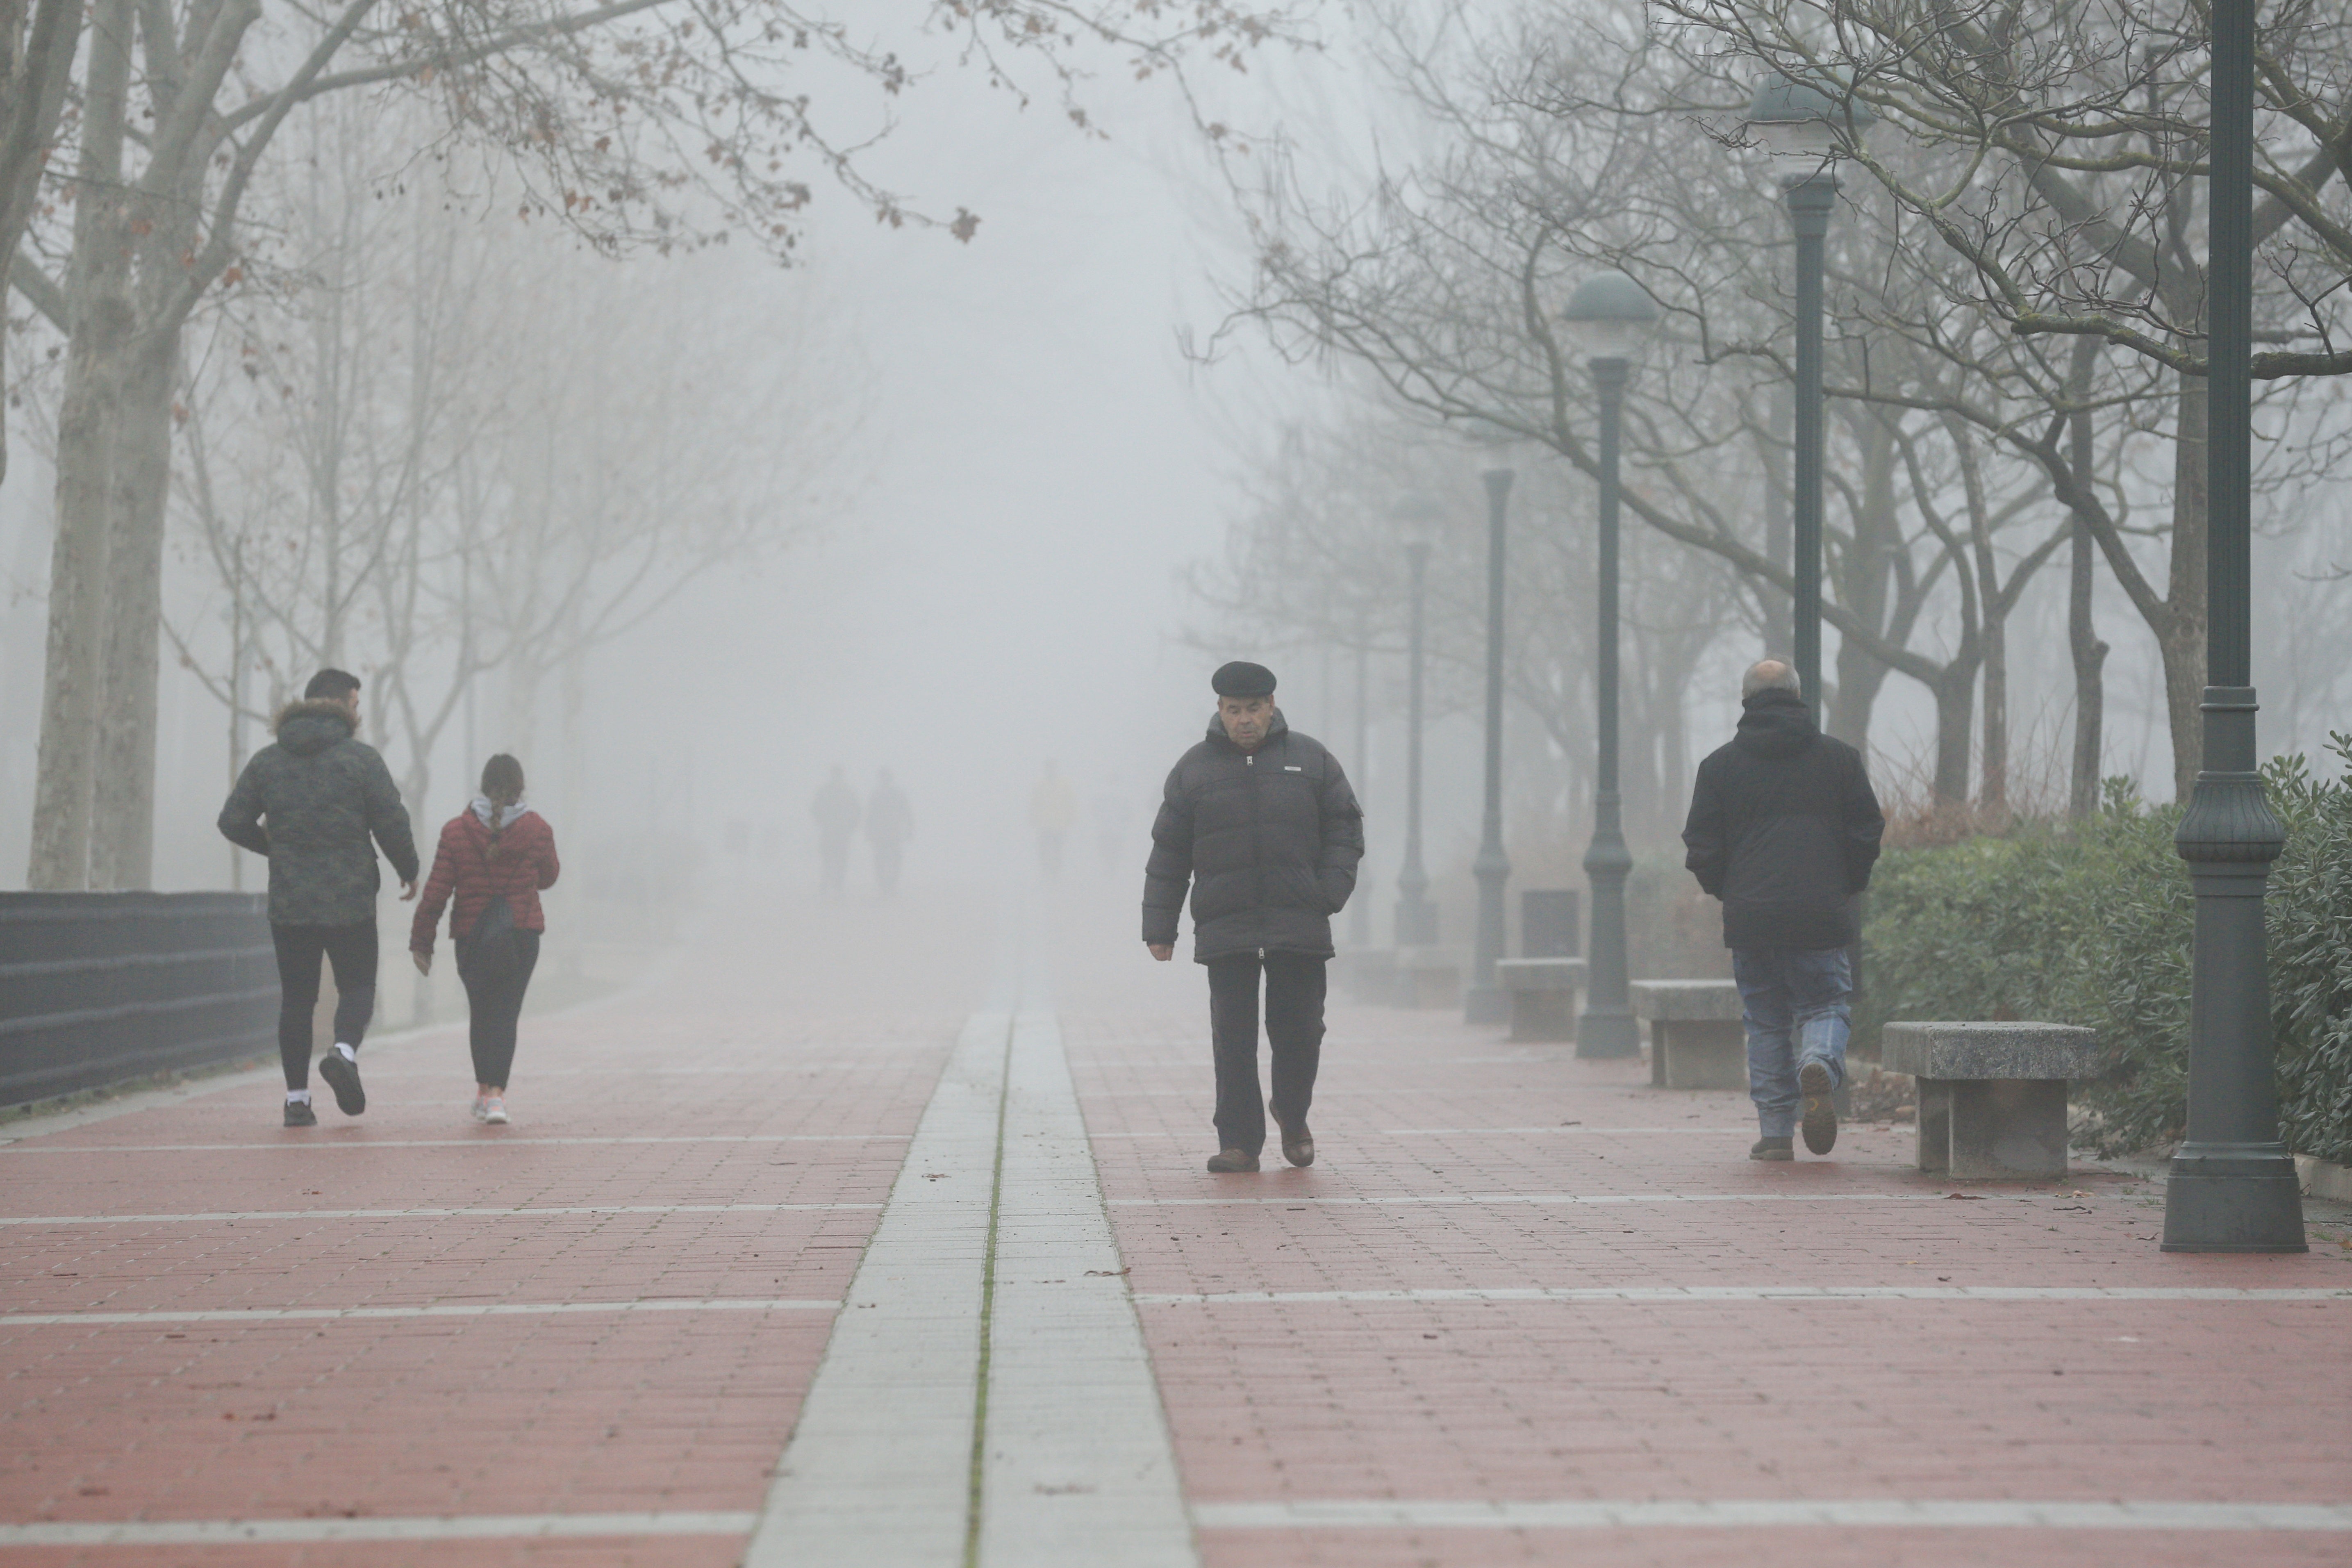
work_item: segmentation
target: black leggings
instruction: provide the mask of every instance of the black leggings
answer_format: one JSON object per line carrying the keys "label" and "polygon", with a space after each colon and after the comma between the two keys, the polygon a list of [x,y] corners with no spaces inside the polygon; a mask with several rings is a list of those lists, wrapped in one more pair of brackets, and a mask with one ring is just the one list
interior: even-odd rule
{"label": "black leggings", "polygon": [[377,982],[378,936],[374,919],[345,926],[271,925],[282,988],[278,1035],[285,1081],[289,1090],[307,1089],[314,1015],[320,989],[322,953],[332,967],[338,996],[334,1020],[334,1040],[359,1047],[372,1016]]}
{"label": "black leggings", "polygon": [[497,980],[478,982],[460,968],[470,1006],[469,1039],[477,1084],[503,1089],[507,1085],[517,1042],[519,1015],[540,952],[541,932],[517,930],[512,932],[517,962],[506,974]]}
{"label": "black leggings", "polygon": [[1257,1058],[1260,971],[1265,974],[1265,1030],[1272,1058],[1272,1107],[1280,1123],[1297,1131],[1306,1127],[1324,1031],[1326,957],[1268,951],[1217,958],[1208,961],[1217,1101],[1214,1121],[1222,1148],[1259,1154],[1265,1140],[1265,1109],[1259,1097]]}

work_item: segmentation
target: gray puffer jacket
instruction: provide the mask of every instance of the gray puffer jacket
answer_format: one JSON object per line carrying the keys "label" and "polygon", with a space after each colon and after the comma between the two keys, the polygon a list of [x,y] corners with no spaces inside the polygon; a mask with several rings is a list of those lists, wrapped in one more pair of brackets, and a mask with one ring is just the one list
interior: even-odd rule
{"label": "gray puffer jacket", "polygon": [[1173,944],[1189,882],[1194,927],[1196,961],[1261,950],[1328,956],[1333,951],[1329,917],[1347,904],[1365,847],[1360,808],[1338,761],[1318,742],[1289,730],[1277,710],[1269,736],[1254,754],[1242,752],[1213,720],[1203,741],[1188,751],[1170,773],[1155,826],[1143,900],[1143,938],[1148,944]]}
{"label": "gray puffer jacket", "polygon": [[291,704],[278,717],[276,742],[255,753],[244,769],[217,820],[227,839],[269,859],[269,918],[283,925],[352,925],[372,919],[381,881],[374,847],[379,845],[403,883],[416,879],[420,863],[397,787],[377,751],[355,739],[348,710],[340,703],[310,700]]}

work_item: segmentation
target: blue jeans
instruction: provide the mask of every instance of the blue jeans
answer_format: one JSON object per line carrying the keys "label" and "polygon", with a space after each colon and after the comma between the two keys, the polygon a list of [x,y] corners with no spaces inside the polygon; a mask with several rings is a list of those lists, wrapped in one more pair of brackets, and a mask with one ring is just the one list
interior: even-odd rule
{"label": "blue jeans", "polygon": [[1734,974],[1743,1005],[1751,1098],[1757,1108],[1761,1137],[1792,1138],[1800,1107],[1799,1075],[1803,1064],[1819,1059],[1829,1067],[1833,1088],[1844,1082],[1844,1056],[1850,1031],[1851,968],[1846,950],[1745,948],[1733,950]]}

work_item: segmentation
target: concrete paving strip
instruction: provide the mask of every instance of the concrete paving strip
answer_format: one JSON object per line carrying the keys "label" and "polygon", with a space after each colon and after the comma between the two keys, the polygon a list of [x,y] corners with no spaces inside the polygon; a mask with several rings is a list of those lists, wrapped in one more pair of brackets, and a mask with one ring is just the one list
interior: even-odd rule
{"label": "concrete paving strip", "polygon": [[1103,1199],[1057,1023],[1050,1014],[1024,1014],[1015,1020],[1009,1068],[991,1330],[979,1563],[1011,1568],[1074,1568],[1114,1561],[1123,1568],[1192,1568],[1197,1563],[1166,1418]]}
{"label": "concrete paving strip", "polygon": [[[1896,1203],[1944,1201],[1946,1193],[1919,1194],[1856,1193],[1853,1194],[1768,1193],[1697,1194],[1402,1194],[1381,1196],[1353,1196],[1191,1197],[1119,1198],[1108,1200],[1111,1206],[1129,1207],[1365,1205],[1602,1205],[1671,1203]],[[2015,1197],[2014,1202],[2047,1196],[2046,1193]]]}
{"label": "concrete paving strip", "polygon": [[0,1216],[0,1226],[66,1227],[111,1224],[224,1223],[324,1220],[471,1217],[521,1219],[548,1217],[649,1215],[872,1211],[883,1206],[876,1202],[644,1205],[524,1207],[421,1207],[389,1209],[324,1209],[70,1215]]}
{"label": "concrete paving strip", "polygon": [[742,1561],[745,1568],[837,1568],[843,1563],[892,1568],[964,1563],[974,1491],[973,1460],[994,1185],[1012,1019],[1003,1014],[982,1014],[970,1020],[927,1105],[813,1380]]}
{"label": "concrete paving strip", "polygon": [[494,1148],[510,1146],[591,1146],[653,1144],[853,1142],[905,1142],[909,1133],[784,1134],[719,1134],[662,1136],[530,1136],[486,1131],[472,1136],[445,1139],[383,1139],[310,1135],[307,1131],[273,1142],[121,1145],[0,1145],[0,1156],[253,1152],[257,1151],[339,1152],[390,1148]]}
{"label": "concrete paving strip", "polygon": [[1441,1500],[1242,1502],[1196,1505],[1193,1519],[1200,1529],[1621,1529],[1787,1527],[1978,1529],[1988,1528],[2336,1532],[2352,1531],[2352,1503],[2193,1502],[2166,1500],[2074,1501],[1940,1500],[1746,1500],[1672,1501],[1601,1500],[1495,1502]]}
{"label": "concrete paving strip", "polygon": [[1746,1287],[1412,1289],[1315,1291],[1184,1293],[1137,1293],[1138,1306],[1255,1304],[1517,1302],[1610,1303],[1696,1303],[1774,1300],[1912,1300],[2014,1302],[2088,1301],[2352,1302],[2352,1289],[2293,1288],[1839,1286],[1767,1285]]}
{"label": "concrete paving strip", "polygon": [[449,1541],[501,1539],[739,1535],[749,1531],[755,1517],[748,1512],[677,1512],[604,1513],[88,1522],[69,1521],[0,1524],[0,1547],[154,1546]]}
{"label": "concrete paving strip", "polygon": [[658,1298],[625,1300],[542,1303],[444,1303],[331,1308],[166,1309],[124,1311],[78,1311],[56,1313],[15,1313],[0,1315],[0,1327],[32,1326],[188,1323],[229,1324],[299,1321],[722,1311],[839,1311],[843,1303],[838,1300]]}
{"label": "concrete paving strip", "polygon": [[1103,1563],[1108,1540],[1122,1568],[1196,1568],[1166,1421],[1103,1204],[1057,1028],[1049,1015],[988,1014],[971,1020],[930,1101],[835,1325],[743,1562],[746,1568],[1047,1568]]}

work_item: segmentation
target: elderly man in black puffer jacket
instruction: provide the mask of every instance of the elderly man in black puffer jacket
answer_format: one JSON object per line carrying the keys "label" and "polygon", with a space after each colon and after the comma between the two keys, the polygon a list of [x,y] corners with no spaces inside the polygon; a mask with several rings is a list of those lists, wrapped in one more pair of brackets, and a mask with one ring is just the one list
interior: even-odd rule
{"label": "elderly man in black puffer jacket", "polygon": [[1171,959],[1188,882],[1192,889],[1196,960],[1209,971],[1220,1152],[1207,1163],[1213,1173],[1255,1172],[1266,1133],[1257,1071],[1258,993],[1265,977],[1265,1027],[1272,1056],[1272,1111],[1280,1127],[1284,1156],[1296,1166],[1311,1164],[1315,1150],[1307,1121],[1324,1031],[1325,965],[1334,952],[1329,920],[1349,898],[1364,847],[1360,808],[1337,760],[1318,742],[1290,730],[1272,700],[1276,679],[1264,666],[1237,661],[1222,667],[1212,679],[1220,708],[1205,739],[1187,752],[1170,774],[1154,829],[1143,901],[1143,940],[1158,961]]}
{"label": "elderly man in black puffer jacket", "polygon": [[1860,754],[1849,744],[1819,733],[1790,665],[1769,658],[1751,667],[1742,682],[1743,711],[1735,739],[1700,763],[1685,829],[1686,865],[1706,892],[1722,899],[1725,938],[1743,1005],[1751,1089],[1761,1133],[1749,1156],[1763,1161],[1790,1161],[1800,1104],[1806,1145],[1818,1155],[1832,1151],[1838,1132],[1833,1097],[1843,1078],[1852,984],[1848,950],[1857,939],[1857,903],[1879,851],[1885,822]]}

